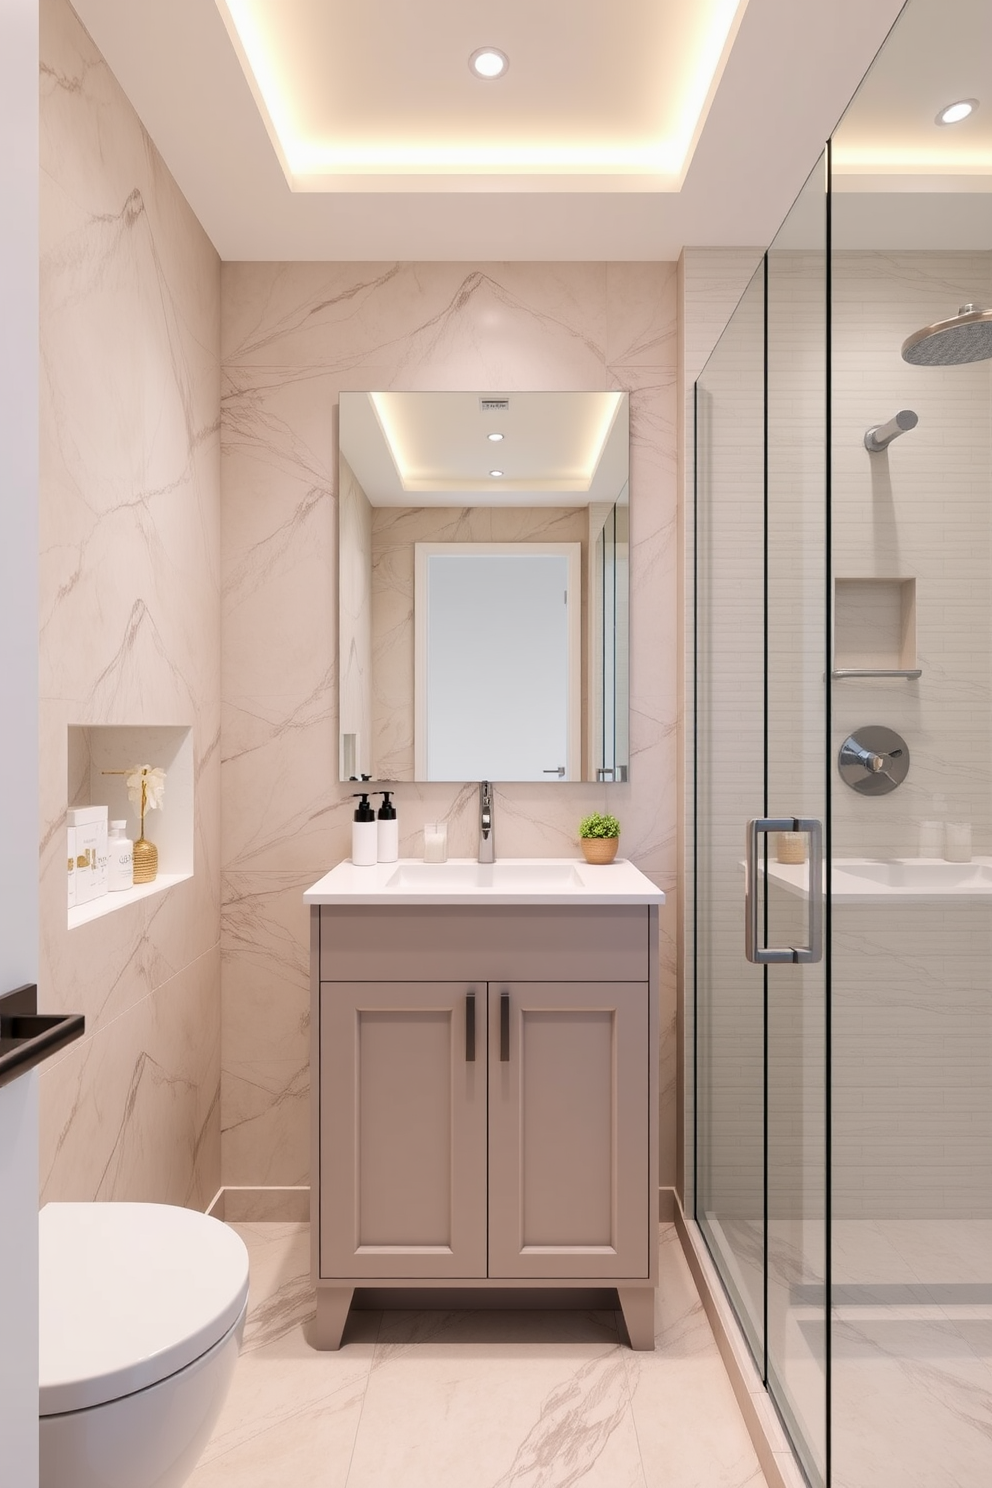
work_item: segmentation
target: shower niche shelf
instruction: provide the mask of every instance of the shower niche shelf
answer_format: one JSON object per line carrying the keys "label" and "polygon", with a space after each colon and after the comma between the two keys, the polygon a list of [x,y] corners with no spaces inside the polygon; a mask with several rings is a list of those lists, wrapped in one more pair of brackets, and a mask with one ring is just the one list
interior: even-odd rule
{"label": "shower niche shelf", "polygon": [[833,677],[841,679],[859,677],[916,679],[923,671],[918,665],[916,646],[916,580],[912,578],[839,578],[835,579],[834,616]]}
{"label": "shower niche shelf", "polygon": [[135,807],[128,802],[126,779],[121,775],[103,773],[143,764],[162,767],[167,772],[163,809],[149,812],[145,819],[146,836],[159,848],[159,871],[153,882],[110,893],[68,909],[68,929],[73,929],[163,891],[193,876],[194,856],[193,796],[194,776],[192,730],[189,726],[121,725],[81,725],[68,727],[67,754],[67,806],[107,805],[109,819],[127,819],[127,834],[132,840],[138,836],[138,818]]}

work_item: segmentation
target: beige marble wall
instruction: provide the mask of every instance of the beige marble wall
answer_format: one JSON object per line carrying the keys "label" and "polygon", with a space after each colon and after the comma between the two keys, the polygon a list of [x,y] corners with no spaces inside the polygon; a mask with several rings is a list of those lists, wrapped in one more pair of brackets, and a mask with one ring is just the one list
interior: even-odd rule
{"label": "beige marble wall", "polygon": [[[307,924],[301,890],[350,852],[351,789],[337,782],[337,398],[340,391],[385,389],[630,390],[632,527],[631,782],[620,786],[580,784],[506,786],[497,793],[499,848],[504,854],[577,854],[575,826],[589,809],[614,809],[624,825],[621,849],[668,892],[663,918],[662,1183],[674,1182],[678,595],[676,537],[676,269],[674,264],[237,263],[222,272],[224,591],[223,660],[224,1063],[222,1105],[224,1182],[231,1184],[296,1184],[308,1177]],[[403,786],[398,794],[402,853],[419,853],[423,820],[447,817],[451,855],[470,855],[476,849],[477,786]]]}
{"label": "beige marble wall", "polygon": [[[42,1198],[152,1199],[203,1206],[219,1184],[219,260],[106,65],[64,0],[41,0],[42,297],[41,302],[41,988],[44,1007],[84,1012],[87,1034],[42,1074]],[[192,880],[71,931],[66,929],[65,842],[68,725],[191,725],[195,760],[195,874]]]}

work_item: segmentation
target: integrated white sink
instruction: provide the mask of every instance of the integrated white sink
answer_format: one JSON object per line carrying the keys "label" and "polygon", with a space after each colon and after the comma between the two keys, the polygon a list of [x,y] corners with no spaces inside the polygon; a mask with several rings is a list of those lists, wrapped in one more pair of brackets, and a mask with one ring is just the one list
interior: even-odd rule
{"label": "integrated white sink", "polygon": [[487,864],[459,860],[438,864],[429,864],[415,861],[405,862],[398,866],[386,881],[386,889],[435,889],[443,892],[461,889],[482,889],[503,888],[536,892],[552,890],[582,890],[583,884],[576,865],[570,862],[508,861]]}
{"label": "integrated white sink", "polygon": [[603,866],[591,865],[580,859],[563,858],[503,859],[493,864],[481,864],[471,859],[456,859],[437,865],[410,859],[360,868],[345,860],[307,891],[303,897],[308,904],[348,905],[527,904],[663,904],[665,895],[627,859]]}

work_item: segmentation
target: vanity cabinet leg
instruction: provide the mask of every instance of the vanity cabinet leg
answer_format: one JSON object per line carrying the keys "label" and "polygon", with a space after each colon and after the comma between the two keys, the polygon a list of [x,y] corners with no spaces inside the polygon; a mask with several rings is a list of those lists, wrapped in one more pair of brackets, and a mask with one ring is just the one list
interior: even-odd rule
{"label": "vanity cabinet leg", "polygon": [[343,1332],[353,1297],[354,1287],[318,1287],[316,1295],[316,1317],[312,1334],[312,1346],[318,1350],[336,1350],[340,1348]]}
{"label": "vanity cabinet leg", "polygon": [[632,1350],[640,1351],[653,1351],[655,1347],[655,1288],[648,1287],[618,1286],[618,1295]]}

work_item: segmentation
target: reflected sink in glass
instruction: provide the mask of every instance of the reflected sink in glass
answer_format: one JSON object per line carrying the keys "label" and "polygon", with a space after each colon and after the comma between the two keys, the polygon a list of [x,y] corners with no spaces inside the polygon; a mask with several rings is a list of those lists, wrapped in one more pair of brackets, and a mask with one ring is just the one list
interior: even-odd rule
{"label": "reflected sink in glass", "polygon": [[992,888],[992,868],[979,862],[955,863],[936,860],[897,860],[889,861],[839,860],[834,867],[843,874],[890,888],[941,891],[964,888],[987,891]]}
{"label": "reflected sink in glass", "polygon": [[[982,857],[967,863],[955,863],[932,859],[868,859],[838,858],[834,860],[830,880],[834,904],[915,905],[945,903],[992,903],[992,858]],[[770,883],[788,894],[802,898],[808,897],[809,864],[792,865],[769,861],[767,871]]]}
{"label": "reflected sink in glass", "polygon": [[583,887],[583,882],[576,868],[570,863],[497,862],[493,864],[456,861],[443,864],[429,864],[418,862],[403,863],[386,879],[385,888],[451,892],[479,889],[503,889],[516,892],[546,893]]}

